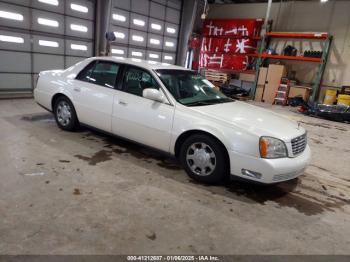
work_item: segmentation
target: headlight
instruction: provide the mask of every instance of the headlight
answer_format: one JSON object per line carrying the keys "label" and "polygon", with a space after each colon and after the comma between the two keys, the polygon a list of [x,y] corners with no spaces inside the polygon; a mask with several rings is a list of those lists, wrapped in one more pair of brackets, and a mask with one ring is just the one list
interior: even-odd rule
{"label": "headlight", "polygon": [[269,137],[261,137],[259,142],[260,154],[262,158],[280,158],[287,157],[287,149],[285,143],[281,140],[275,138]]}

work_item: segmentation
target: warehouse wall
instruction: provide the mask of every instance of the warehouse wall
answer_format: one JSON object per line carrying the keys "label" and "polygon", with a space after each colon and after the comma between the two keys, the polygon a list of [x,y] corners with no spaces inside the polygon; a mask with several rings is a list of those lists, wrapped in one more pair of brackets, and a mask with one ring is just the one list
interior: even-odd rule
{"label": "warehouse wall", "polygon": [[[273,19],[273,31],[321,31],[328,32],[334,36],[334,40],[332,46],[330,56],[324,77],[324,84],[333,86],[350,85],[350,17],[349,13],[350,7],[350,1],[339,1],[333,0],[326,3],[293,1],[282,3],[273,3],[270,18]],[[242,4],[220,5],[210,5],[209,18],[264,18],[267,4],[264,3],[260,4]],[[312,63],[298,62],[291,62],[289,60],[286,64],[290,65],[292,69],[297,71],[297,77],[302,81],[311,82],[314,77],[317,65]],[[320,50],[320,42],[316,41],[284,40],[278,40],[278,44],[275,40],[271,45],[276,48],[279,53],[286,45],[291,44],[301,51],[308,50]]]}

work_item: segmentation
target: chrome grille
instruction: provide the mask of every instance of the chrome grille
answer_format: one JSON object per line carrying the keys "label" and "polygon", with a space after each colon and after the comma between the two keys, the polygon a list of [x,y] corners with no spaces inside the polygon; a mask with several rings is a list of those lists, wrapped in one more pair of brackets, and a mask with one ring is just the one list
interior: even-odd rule
{"label": "chrome grille", "polygon": [[291,140],[292,148],[293,155],[295,156],[301,153],[305,150],[307,144],[307,140],[306,133],[302,135]]}

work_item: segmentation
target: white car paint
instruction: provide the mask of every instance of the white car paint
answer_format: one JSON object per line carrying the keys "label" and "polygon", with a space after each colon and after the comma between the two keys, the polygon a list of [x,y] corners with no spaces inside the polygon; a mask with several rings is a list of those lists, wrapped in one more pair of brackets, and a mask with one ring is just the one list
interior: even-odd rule
{"label": "white car paint", "polygon": [[[188,70],[182,67],[129,59],[110,57],[95,57],[84,60],[65,70],[55,70],[41,72],[34,92],[34,96],[37,103],[52,111],[52,99],[57,94],[64,94],[71,100],[75,108],[80,122],[161,150],[174,154],[177,139],[185,132],[193,130],[200,130],[211,134],[221,141],[228,153],[230,160],[230,171],[232,175],[265,183],[272,183],[292,179],[302,174],[310,159],[311,153],[308,144],[303,152],[294,157],[292,151],[291,140],[305,133],[305,129],[292,121],[267,110],[240,101],[204,106],[188,107],[177,102],[162,83],[154,70],[159,69],[173,69]],[[162,103],[114,89],[107,88],[84,82],[75,79],[78,73],[94,59],[112,61],[118,63],[132,64],[148,70],[159,83],[167,100]],[[259,141],[261,136],[268,136],[280,139],[285,142],[288,152],[288,157],[273,159],[260,158]],[[242,168],[263,174],[260,179],[243,175]]]}

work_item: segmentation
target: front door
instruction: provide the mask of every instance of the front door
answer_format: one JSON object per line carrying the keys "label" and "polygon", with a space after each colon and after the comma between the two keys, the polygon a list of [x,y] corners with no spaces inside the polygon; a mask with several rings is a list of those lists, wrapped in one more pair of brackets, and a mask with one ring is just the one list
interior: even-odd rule
{"label": "front door", "polygon": [[112,123],[112,130],[115,134],[152,147],[168,152],[169,150],[172,124],[174,112],[174,106],[169,103],[163,103],[144,98],[142,94],[143,89],[148,88],[155,88],[161,90],[160,86],[149,71],[137,67],[127,66],[124,72],[122,88],[114,97],[114,103]]}

